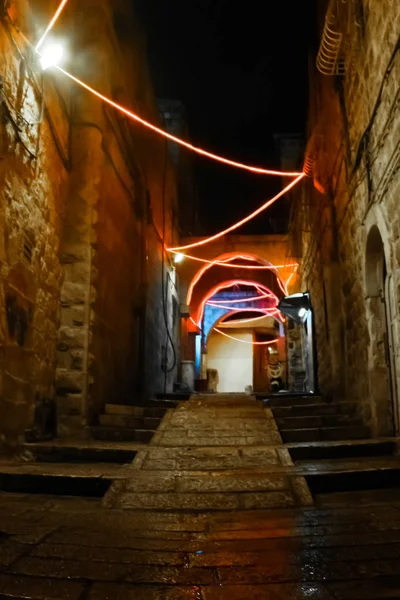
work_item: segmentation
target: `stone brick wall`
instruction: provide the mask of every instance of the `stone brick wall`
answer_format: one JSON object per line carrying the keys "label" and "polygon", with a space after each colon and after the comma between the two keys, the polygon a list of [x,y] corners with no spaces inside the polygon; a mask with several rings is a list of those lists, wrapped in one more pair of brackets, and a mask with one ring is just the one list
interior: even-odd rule
{"label": "stone brick wall", "polygon": [[70,125],[66,87],[61,91],[56,81],[42,78],[32,59],[23,59],[22,53],[28,56],[26,45],[17,28],[26,24],[21,2],[11,2],[9,19],[0,21],[0,72],[2,79],[0,118],[0,421],[0,442],[9,441],[15,443],[17,436],[32,423],[35,404],[46,398],[52,398],[56,352],[59,300],[62,272],[59,260],[60,241],[66,202],[69,162],[69,135]]}
{"label": "stone brick wall", "polygon": [[[399,200],[400,116],[399,105],[400,59],[398,36],[400,29],[400,14],[395,0],[378,2],[360,0],[356,3],[346,3],[346,7],[358,10],[353,13],[346,10],[341,17],[341,26],[345,35],[346,73],[343,78],[324,76],[311,69],[311,88],[308,156],[314,160],[313,181],[305,182],[302,192],[297,194],[291,227],[294,239],[301,239],[301,265],[302,288],[310,290],[315,311],[320,387],[323,392],[338,397],[358,401],[363,416],[376,433],[391,433],[390,422],[398,409],[398,394],[400,379],[399,335],[400,331],[400,283]],[[369,236],[374,227],[378,228],[384,260],[378,269],[383,284],[373,292],[368,290],[368,278],[374,270],[367,252]],[[372,305],[378,296],[380,304],[391,310],[391,316],[374,315]],[[391,368],[393,376],[392,382],[383,355],[385,346],[390,355],[390,340],[394,343]],[[387,290],[383,290],[386,275]]]}
{"label": "stone brick wall", "polygon": [[[14,446],[35,422],[35,408],[48,398],[57,401],[59,435],[86,435],[85,425],[94,421],[106,402],[132,402],[139,394],[161,392],[164,380],[159,356],[162,351],[161,243],[164,199],[166,220],[165,235],[167,245],[176,235],[175,216],[177,203],[174,169],[166,156],[165,144],[104,107],[99,101],[75,86],[70,87],[61,75],[40,72],[19,29],[34,40],[59,3],[54,1],[30,2],[15,0],[8,3],[8,13],[0,23],[0,72],[3,84],[0,111],[0,441]],[[134,18],[123,1],[87,0],[78,10],[66,12],[57,27],[70,34],[70,51],[80,48],[67,67],[101,91],[134,108],[154,122],[161,123],[146,64],[145,48]],[[174,291],[171,287],[167,300],[167,313],[172,320]],[[176,369],[166,379],[170,390],[177,376]],[[145,374],[153,375],[150,386],[144,383]]]}

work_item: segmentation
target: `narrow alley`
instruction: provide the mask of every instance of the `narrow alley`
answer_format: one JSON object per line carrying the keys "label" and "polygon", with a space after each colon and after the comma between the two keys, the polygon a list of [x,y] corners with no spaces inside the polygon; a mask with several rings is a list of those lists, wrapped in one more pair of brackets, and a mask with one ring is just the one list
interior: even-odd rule
{"label": "narrow alley", "polygon": [[400,600],[400,3],[396,0],[318,0],[237,4],[221,0],[0,0],[0,600]]}

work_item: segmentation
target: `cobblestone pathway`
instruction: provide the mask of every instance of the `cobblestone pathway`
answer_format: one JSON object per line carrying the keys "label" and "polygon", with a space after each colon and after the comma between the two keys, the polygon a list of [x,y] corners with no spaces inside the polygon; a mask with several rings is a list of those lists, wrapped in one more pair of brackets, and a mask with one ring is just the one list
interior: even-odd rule
{"label": "cobblestone pathway", "polygon": [[27,598],[41,600],[206,600],[389,599],[400,598],[400,503],[398,493],[364,494],[355,501],[350,494],[333,495],[330,504],[323,506],[314,505],[303,476],[293,465],[270,412],[252,398],[238,396],[194,398],[168,412],[151,444],[137,455],[133,464],[124,468],[126,479],[114,482],[103,501],[0,493],[0,598]]}

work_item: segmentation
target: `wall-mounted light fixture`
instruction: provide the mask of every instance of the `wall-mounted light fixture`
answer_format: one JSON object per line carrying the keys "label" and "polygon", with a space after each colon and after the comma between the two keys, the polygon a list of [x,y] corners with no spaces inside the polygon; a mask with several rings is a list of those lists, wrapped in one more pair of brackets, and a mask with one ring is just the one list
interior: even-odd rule
{"label": "wall-mounted light fixture", "polygon": [[183,253],[177,253],[175,254],[173,259],[175,264],[178,264],[182,262],[185,256]]}
{"label": "wall-mounted light fixture", "polygon": [[311,309],[311,304],[310,300],[309,293],[298,293],[283,297],[276,307],[286,316],[292,319],[297,322],[302,323],[306,320],[308,314]]}
{"label": "wall-mounted light fixture", "polygon": [[55,66],[59,66],[62,64],[64,57],[64,48],[62,44],[58,43],[46,43],[42,48],[40,52],[40,56],[39,61],[42,69],[46,70],[51,67]]}

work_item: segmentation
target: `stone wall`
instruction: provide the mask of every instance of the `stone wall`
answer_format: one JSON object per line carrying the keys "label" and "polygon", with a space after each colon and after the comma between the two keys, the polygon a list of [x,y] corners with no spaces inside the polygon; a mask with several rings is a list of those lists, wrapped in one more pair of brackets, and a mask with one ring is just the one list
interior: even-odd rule
{"label": "stone wall", "polygon": [[53,397],[53,385],[56,356],[59,298],[62,275],[59,257],[63,218],[68,194],[70,125],[68,103],[68,87],[60,90],[56,81],[42,78],[18,29],[27,23],[22,3],[12,2],[10,8],[10,18],[0,20],[0,71],[2,78],[0,117],[0,422],[1,442],[7,440],[15,444],[17,436],[33,423],[35,405],[44,399]]}
{"label": "stone wall", "polygon": [[[9,1],[8,13],[0,23],[0,55],[3,90],[0,118],[0,430],[3,442],[14,445],[33,424],[39,436],[38,409],[46,399],[56,401],[59,435],[86,436],[86,425],[94,422],[106,402],[130,402],[162,390],[165,381],[161,363],[163,333],[161,283],[161,240],[163,229],[167,245],[175,238],[177,199],[174,168],[168,158],[165,145],[79,88],[68,84],[61,74],[51,72],[41,73],[21,32],[35,40],[57,7],[58,2]],[[57,27],[70,42],[70,61],[67,68],[96,88],[162,125],[147,68],[144,44],[133,15],[122,1],[88,0],[78,10],[65,12]],[[166,314],[172,322],[175,292],[169,283]],[[175,368],[167,378],[168,389],[172,389],[177,373]],[[177,328],[170,329],[178,351]],[[164,278],[175,272],[168,265],[164,270]],[[169,344],[167,363],[172,365],[172,350]],[[150,386],[144,382],[146,374],[153,375]],[[72,61],[72,48],[80,49]]]}
{"label": "stone wall", "polygon": [[[370,1],[360,0],[356,3],[348,2],[339,20],[345,37],[344,53],[346,72],[343,77],[321,75],[311,67],[308,157],[313,160],[313,181],[307,181],[295,201],[291,231],[302,258],[301,274],[303,290],[309,289],[315,311],[320,388],[326,394],[359,402],[360,411],[376,433],[391,433],[391,422],[398,408],[398,394],[400,378],[399,336],[400,332],[400,240],[399,196],[400,120],[399,102],[400,60],[398,36],[400,28],[400,14],[395,0]],[[371,263],[367,248],[369,236],[374,227],[378,229],[384,258],[378,267]],[[371,292],[368,288],[368,278],[377,268],[382,282]],[[372,306],[378,299],[391,315],[374,314]],[[387,365],[391,351],[391,382]]]}

